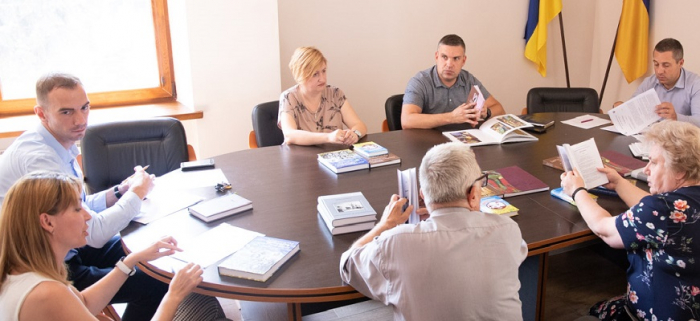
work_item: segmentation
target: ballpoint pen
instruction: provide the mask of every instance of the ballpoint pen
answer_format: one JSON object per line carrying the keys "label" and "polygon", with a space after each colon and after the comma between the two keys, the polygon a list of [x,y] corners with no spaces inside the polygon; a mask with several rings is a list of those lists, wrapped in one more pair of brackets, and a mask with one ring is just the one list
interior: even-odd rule
{"label": "ballpoint pen", "polygon": [[581,123],[585,123],[591,121],[593,121],[593,119],[587,119],[580,122]]}
{"label": "ballpoint pen", "polygon": [[[133,177],[134,177],[135,174],[133,174],[131,175],[125,179],[123,180],[121,184],[124,184],[125,182]],[[150,165],[147,165],[142,168],[143,170],[144,171],[148,169]]]}

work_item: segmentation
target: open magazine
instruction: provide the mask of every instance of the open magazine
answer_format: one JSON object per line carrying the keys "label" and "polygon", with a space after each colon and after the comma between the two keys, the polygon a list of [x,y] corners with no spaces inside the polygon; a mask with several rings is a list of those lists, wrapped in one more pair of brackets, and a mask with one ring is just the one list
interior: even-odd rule
{"label": "open magazine", "polygon": [[473,146],[508,143],[511,142],[534,141],[539,140],[536,137],[522,130],[522,128],[533,127],[530,123],[524,121],[515,115],[509,114],[505,115],[493,117],[481,125],[479,129],[469,129],[465,130],[442,132],[446,137],[455,142],[461,142]]}

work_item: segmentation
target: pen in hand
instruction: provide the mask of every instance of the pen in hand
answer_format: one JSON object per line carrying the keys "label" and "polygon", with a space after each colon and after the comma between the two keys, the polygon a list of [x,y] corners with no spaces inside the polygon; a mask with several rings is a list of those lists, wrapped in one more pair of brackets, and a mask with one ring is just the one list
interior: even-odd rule
{"label": "pen in hand", "polygon": [[[133,177],[134,177],[135,173],[131,175],[130,176],[123,180],[121,184],[123,184],[127,182],[127,181]],[[148,165],[147,165],[143,167],[143,171],[145,171],[149,168],[150,164]]]}

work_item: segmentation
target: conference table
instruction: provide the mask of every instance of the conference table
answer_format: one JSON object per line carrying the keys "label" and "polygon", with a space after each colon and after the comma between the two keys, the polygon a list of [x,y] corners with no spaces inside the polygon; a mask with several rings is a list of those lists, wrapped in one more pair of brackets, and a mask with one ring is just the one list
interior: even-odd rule
{"label": "conference table", "polygon": [[[300,242],[300,251],[286,263],[265,283],[219,275],[215,264],[205,269],[204,280],[196,291],[208,295],[242,300],[287,303],[290,320],[301,320],[301,304],[362,298],[361,294],[342,282],[339,275],[339,262],[341,255],[363,232],[332,236],[316,210],[318,196],[361,191],[380,217],[391,195],[398,192],[397,169],[418,168],[425,152],[434,145],[449,141],[437,130],[401,130],[367,135],[362,141],[374,141],[400,157],[401,164],[337,174],[332,172],[317,161],[317,153],[343,148],[336,145],[304,146],[275,146],[239,151],[215,157],[216,167],[222,169],[235,192],[253,202],[253,209],[212,223],[205,223],[191,216],[183,210],[145,225],[132,222],[122,233],[125,248],[139,248],[163,235],[172,235],[179,239],[192,238],[224,222],[270,236]],[[507,198],[509,202],[519,208],[519,215],[512,218],[519,226],[529,250],[528,257],[520,268],[521,296],[524,320],[542,320],[549,252],[597,239],[574,206],[550,196],[549,192],[539,192]],[[583,130],[560,122],[583,114],[579,113],[542,113],[536,117],[557,121],[555,125],[542,134],[534,134],[539,141],[473,147],[476,157],[483,171],[516,165],[542,180],[551,188],[559,188],[561,171],[543,165],[541,160],[558,155],[555,146],[566,143],[573,144],[594,137],[600,151],[612,150],[630,156],[628,145],[636,139],[596,128]],[[616,215],[628,209],[618,197],[601,196],[597,202]],[[150,264],[143,264],[142,269],[148,274],[168,283],[174,274]],[[216,197],[213,187],[192,190],[206,198]]]}

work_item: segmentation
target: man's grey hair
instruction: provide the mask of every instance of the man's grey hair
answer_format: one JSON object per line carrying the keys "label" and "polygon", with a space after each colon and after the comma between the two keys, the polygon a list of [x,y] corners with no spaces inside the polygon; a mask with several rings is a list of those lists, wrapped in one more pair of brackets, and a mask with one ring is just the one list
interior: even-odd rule
{"label": "man's grey hair", "polygon": [[426,205],[445,203],[466,199],[466,192],[470,185],[482,174],[473,152],[468,146],[458,142],[452,142],[437,145],[430,149],[423,158],[419,172],[420,183]]}
{"label": "man's grey hair", "polygon": [[39,78],[36,84],[36,94],[37,104],[43,108],[48,107],[48,94],[53,90],[57,88],[64,88],[73,89],[79,85],[82,86],[80,79],[73,75],[62,73],[50,73],[44,75]]}

